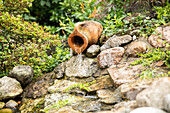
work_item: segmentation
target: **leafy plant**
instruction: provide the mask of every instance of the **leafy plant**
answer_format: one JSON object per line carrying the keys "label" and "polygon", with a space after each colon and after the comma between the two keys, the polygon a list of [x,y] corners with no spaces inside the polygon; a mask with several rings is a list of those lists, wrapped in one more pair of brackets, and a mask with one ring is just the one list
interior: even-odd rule
{"label": "leafy plant", "polygon": [[140,77],[142,79],[149,79],[159,77],[163,77],[168,76],[168,73],[156,74],[156,69],[149,69],[151,68],[147,69],[141,72],[143,73],[140,74],[136,76]]}
{"label": "leafy plant", "polygon": [[72,89],[77,87],[81,89],[82,90],[90,91],[89,90],[89,88],[88,87],[92,84],[96,82],[97,81],[91,81],[93,82],[82,84],[84,83],[80,84],[75,84],[71,86],[64,90],[67,91],[68,91]]}
{"label": "leafy plant", "polygon": [[[15,7],[13,8],[17,10],[11,10],[10,9],[11,5],[8,6],[7,3],[11,0],[6,0],[6,2],[2,2],[2,6],[10,10],[6,10],[3,10],[0,14],[0,50],[1,48],[0,57],[0,71],[2,76],[8,74],[8,73],[14,66],[19,65],[29,65],[34,69],[34,73],[35,77],[41,75],[46,72],[51,71],[57,65],[61,62],[69,58],[69,52],[67,48],[64,48],[64,44],[59,35],[53,35],[48,32],[46,32],[44,27],[40,26],[38,23],[34,22],[29,22],[25,21],[19,13],[19,12]],[[20,4],[20,6],[26,7],[24,3],[31,4],[32,1],[28,0],[29,1],[23,0],[24,1],[19,0],[21,1],[14,1],[9,4],[13,4]],[[49,50],[53,47],[55,47],[56,45],[55,52],[51,53],[51,56],[49,55],[47,50]],[[10,12],[5,12],[8,11]]]}
{"label": "leafy plant", "polygon": [[72,100],[73,97],[72,97],[68,99],[66,99],[63,101],[59,101],[52,106],[47,108],[43,110],[40,110],[46,113],[49,113],[47,112],[51,109],[58,109],[70,104],[73,103]]}

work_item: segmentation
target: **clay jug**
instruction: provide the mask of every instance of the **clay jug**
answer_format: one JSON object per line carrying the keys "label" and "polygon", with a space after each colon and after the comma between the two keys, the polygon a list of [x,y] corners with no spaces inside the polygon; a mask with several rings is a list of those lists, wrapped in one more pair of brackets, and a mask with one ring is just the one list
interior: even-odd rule
{"label": "clay jug", "polygon": [[98,22],[94,21],[83,21],[85,22],[80,22],[76,23],[73,31],[69,36],[68,41],[69,46],[78,54],[83,52],[87,47],[98,42],[100,36],[103,30],[103,29],[102,25]]}

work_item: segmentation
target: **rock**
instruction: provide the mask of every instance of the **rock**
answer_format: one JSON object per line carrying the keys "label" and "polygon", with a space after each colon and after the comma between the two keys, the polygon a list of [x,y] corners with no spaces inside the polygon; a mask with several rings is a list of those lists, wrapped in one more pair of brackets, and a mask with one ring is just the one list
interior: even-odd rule
{"label": "rock", "polygon": [[121,87],[121,92],[122,98],[128,100],[126,99],[131,100],[135,100],[138,93],[139,93],[143,90],[149,87],[153,81],[153,79],[146,79],[140,80],[141,79],[135,81],[135,82],[123,84],[119,87]]}
{"label": "rock", "polygon": [[29,84],[24,90],[23,97],[34,98],[38,98],[43,96],[47,94],[48,92],[48,87],[50,87],[50,85],[54,80],[53,81],[52,76],[54,75],[53,71],[52,73],[45,74],[41,76],[38,77]]}
{"label": "rock", "polygon": [[163,109],[167,111],[169,113],[170,111],[170,94],[168,94],[164,96],[163,103]]}
{"label": "rock", "polygon": [[97,56],[97,63],[100,68],[106,68],[118,63],[119,63],[122,58],[122,56],[123,56],[125,51],[124,48],[120,47],[113,47],[115,48],[111,48],[103,51]]}
{"label": "rock", "polygon": [[100,50],[102,51],[106,49],[117,47],[122,46],[120,45],[124,45],[128,43],[133,40],[131,36],[130,35],[118,36],[114,35],[114,36],[108,39],[103,46],[101,46]]}
{"label": "rock", "polygon": [[122,100],[121,96],[120,87],[118,88],[112,93],[109,94],[111,95],[104,95],[106,96],[100,99],[99,100],[99,101],[104,103],[107,104],[114,104],[118,102],[121,102]]}
{"label": "rock", "polygon": [[95,80],[97,81],[88,87],[89,88],[88,92],[91,92],[99,90],[104,88],[108,88],[113,87],[113,83],[109,76],[109,75],[101,77],[100,77]]}
{"label": "rock", "polygon": [[44,107],[45,105],[44,110],[45,111],[47,112],[53,110],[52,108],[56,107],[54,108],[56,109],[60,109],[58,108],[63,107],[67,105],[72,103],[72,104],[77,102],[78,101],[82,100],[84,98],[76,96],[67,94],[53,93],[54,94],[49,94],[45,96],[44,103]]}
{"label": "rock", "polygon": [[98,112],[94,112],[97,113],[115,113],[112,111],[100,111]]}
{"label": "rock", "polygon": [[168,77],[163,77],[158,79],[157,79],[152,83],[150,87],[147,88],[137,95],[136,98],[138,106],[143,107],[154,107],[162,109],[164,108],[163,104],[163,100],[165,96],[165,95],[170,94],[170,78]]}
{"label": "rock", "polygon": [[20,95],[23,91],[23,90],[20,83],[16,80],[16,79],[5,76],[1,78],[0,79],[0,100],[12,98],[14,98],[18,95]]}
{"label": "rock", "polygon": [[94,57],[98,55],[96,54],[98,54],[100,50],[100,46],[98,45],[91,45],[87,50],[86,55],[89,57]]}
{"label": "rock", "polygon": [[127,107],[122,107],[114,111],[114,113],[129,113],[131,110],[131,108]]}
{"label": "rock", "polygon": [[107,69],[101,69],[99,68],[95,74],[92,76],[96,78],[99,77],[101,77],[107,75],[108,75],[108,73]]}
{"label": "rock", "polygon": [[60,63],[57,67],[53,68],[55,69],[53,70],[55,74],[51,77],[54,79],[59,79],[64,77],[66,65],[66,62],[64,62]]}
{"label": "rock", "polygon": [[24,98],[22,102],[22,104],[19,109],[21,112],[22,113],[34,113],[35,112],[40,113],[40,110],[43,108],[44,98],[31,99],[25,98]]}
{"label": "rock", "polygon": [[13,111],[11,109],[7,108],[2,108],[4,109],[0,109],[0,113],[13,113]]}
{"label": "rock", "polygon": [[77,102],[74,106],[73,104],[73,109],[83,112],[83,113],[92,112],[100,111],[102,109],[100,107],[103,105],[97,101],[82,101],[78,103]]}
{"label": "rock", "polygon": [[98,69],[97,65],[97,61],[94,59],[90,58],[86,58],[86,57],[81,55],[80,53],[79,55],[75,56],[72,57],[66,64],[66,70],[65,72],[67,77],[76,77],[80,78],[89,77],[93,75],[95,72],[96,74],[97,69]]}
{"label": "rock", "polygon": [[129,63],[128,63],[124,65],[123,65],[119,68],[109,68],[108,70],[109,74],[113,81],[115,86],[117,86],[117,87],[121,85],[122,84],[126,83],[130,83],[136,81],[137,75],[145,68],[140,65],[131,66],[130,68]]}
{"label": "rock", "polygon": [[69,92],[67,91],[71,92],[73,92],[68,89],[74,88],[73,87],[78,85],[80,83],[70,81],[68,80],[55,80],[54,85],[50,86],[48,89],[49,92],[51,93],[58,92],[56,91],[61,92]]}
{"label": "rock", "polygon": [[155,29],[156,34],[152,34],[148,39],[149,43],[153,46],[157,48],[158,47],[165,47],[166,44],[164,43],[166,40],[169,45],[170,43],[170,37],[169,39],[170,35],[170,26],[161,26],[163,27],[159,27]]}
{"label": "rock", "polygon": [[140,107],[142,108],[138,108],[130,112],[131,113],[166,113],[166,112],[160,109],[152,107]]}
{"label": "rock", "polygon": [[[65,106],[67,107],[63,107],[56,111],[51,111],[48,113],[52,112],[50,113],[82,113],[80,112],[75,110],[70,106]],[[54,110],[55,110],[55,109],[54,108]]]}
{"label": "rock", "polygon": [[156,48],[161,47],[165,47],[166,44],[162,42],[164,42],[163,37],[153,34],[148,38],[148,41],[152,46]]}
{"label": "rock", "polygon": [[26,85],[30,82],[32,81],[33,74],[33,70],[30,66],[26,65],[20,65],[15,67],[10,71],[9,76],[9,77],[13,77],[17,79],[19,82],[25,86]]}
{"label": "rock", "polygon": [[130,110],[137,108],[137,105],[135,100],[131,101],[123,101],[116,104],[115,104],[113,108],[116,110],[118,110],[118,109],[123,107],[126,108],[126,107],[132,109]]}
{"label": "rock", "polygon": [[114,93],[114,91],[109,89],[101,89],[97,91],[97,96],[100,98],[104,98],[108,97]]}
{"label": "rock", "polygon": [[13,100],[9,100],[6,104],[5,106],[9,108],[16,109],[18,105],[18,103]]}
{"label": "rock", "polygon": [[130,56],[136,57],[138,52],[139,55],[141,53],[145,53],[147,49],[146,43],[142,42],[132,42],[128,47],[126,51],[126,53],[129,57]]}
{"label": "rock", "polygon": [[5,105],[5,103],[4,102],[0,102],[0,109],[2,109]]}

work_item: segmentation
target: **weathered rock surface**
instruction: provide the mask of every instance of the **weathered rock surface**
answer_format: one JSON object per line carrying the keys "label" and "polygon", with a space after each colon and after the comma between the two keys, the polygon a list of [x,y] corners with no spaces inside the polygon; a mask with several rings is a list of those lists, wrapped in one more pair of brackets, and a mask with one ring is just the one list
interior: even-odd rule
{"label": "weathered rock surface", "polygon": [[13,111],[11,109],[7,108],[2,108],[4,109],[0,109],[0,113],[13,113]]}
{"label": "weathered rock surface", "polygon": [[153,80],[151,79],[146,79],[140,80],[141,79],[135,81],[135,82],[123,84],[119,87],[121,87],[121,94],[123,99],[134,100],[136,99],[137,94],[141,92],[143,90],[149,87],[151,84]]}
{"label": "weathered rock surface", "polygon": [[101,52],[97,57],[97,63],[100,68],[106,68],[118,63],[121,61],[122,57],[123,56],[125,51],[123,47],[115,47],[113,48],[107,49]]}
{"label": "weathered rock surface", "polygon": [[5,103],[4,102],[0,102],[0,109],[2,109],[5,105]]}
{"label": "weathered rock surface", "polygon": [[102,51],[106,49],[117,47],[118,47],[122,45],[126,44],[133,40],[133,39],[130,35],[118,36],[114,35],[114,36],[108,39],[102,47],[101,45],[101,49],[100,47],[101,51]]}
{"label": "weathered rock surface", "polygon": [[95,72],[96,74],[97,69],[98,69],[97,65],[97,61],[95,59],[89,58],[84,57],[86,56],[81,56],[81,54],[78,54],[80,55],[74,56],[66,63],[66,70],[65,72],[67,77],[80,77],[78,78],[88,77],[92,76]]}
{"label": "weathered rock surface", "polygon": [[122,107],[114,111],[114,113],[129,113],[132,109],[128,107]]}
{"label": "weathered rock surface", "polygon": [[115,104],[113,108],[116,110],[118,110],[118,109],[123,107],[126,108],[126,107],[132,109],[130,110],[137,108],[137,105],[135,100],[131,101],[123,101],[116,104]]}
{"label": "weathered rock surface", "polygon": [[97,91],[97,96],[100,98],[104,98],[108,97],[114,93],[114,91],[109,89],[101,89]]}
{"label": "weathered rock surface", "polygon": [[113,104],[119,102],[123,101],[122,100],[121,96],[120,87],[118,88],[112,93],[109,93],[111,94],[106,96],[105,94],[105,97],[101,97],[99,100],[99,101],[104,103],[107,104]]}
{"label": "weathered rock surface", "polygon": [[170,111],[170,93],[166,95],[165,94],[163,101],[163,108],[169,113]]}
{"label": "weathered rock surface", "polygon": [[[56,109],[54,109],[52,113],[82,113],[80,112],[75,110],[70,106],[65,106],[67,107],[63,107],[58,110],[54,111]],[[52,110],[51,109],[51,111],[52,111]]]}
{"label": "weathered rock surface", "polygon": [[68,80],[55,80],[53,85],[48,88],[48,91],[51,93],[58,92],[56,91],[62,92],[66,92],[67,89],[69,89],[69,87],[72,87],[78,84],[77,82],[73,82]]}
{"label": "weathered rock surface", "polygon": [[144,68],[140,66],[142,65],[138,65],[132,66],[130,68],[129,64],[124,64],[126,65],[123,65],[119,68],[109,68],[108,70],[109,74],[113,81],[116,86],[120,86],[121,84],[133,82],[136,80],[137,76],[143,69]]}
{"label": "weathered rock surface", "polygon": [[102,110],[101,109],[102,104],[97,101],[83,101],[85,102],[82,101],[78,103],[77,103],[74,105],[73,106],[74,109],[82,112],[94,112]]}
{"label": "weathered rock surface", "polygon": [[[62,106],[66,106],[67,104],[76,103],[74,102],[79,101],[83,99],[82,97],[75,96],[67,94],[53,93],[54,94],[49,94],[45,96],[44,100],[44,104],[45,108],[44,109],[45,111],[49,111],[49,113],[50,113],[50,109],[54,108],[52,107],[54,106],[58,107],[62,105]],[[63,103],[61,103],[62,100]]]}
{"label": "weathered rock surface", "polygon": [[140,93],[138,94],[136,98],[138,106],[147,107],[154,107],[162,109],[164,109],[163,102],[164,97],[168,94],[170,94],[170,78],[168,77],[164,77],[162,78],[156,79],[152,84],[152,85],[144,90]]}
{"label": "weathered rock surface", "polygon": [[9,108],[16,109],[18,105],[18,103],[17,102],[13,100],[10,100],[4,105]]}
{"label": "weathered rock surface", "polygon": [[5,76],[1,78],[0,79],[0,100],[12,98],[14,98],[18,95],[20,95],[23,91],[23,90],[20,83],[16,80],[16,79]]}
{"label": "weathered rock surface", "polygon": [[39,110],[41,109],[44,102],[44,98],[30,99],[24,98],[22,102],[22,104],[19,109],[21,112],[22,113],[27,113],[32,112],[30,113],[37,112],[41,112]]}
{"label": "weathered rock surface", "polygon": [[91,45],[87,50],[86,55],[89,57],[94,57],[98,55],[96,54],[98,54],[100,50],[100,46],[98,45]]}
{"label": "weathered rock surface", "polygon": [[48,87],[50,86],[50,82],[51,83],[55,80],[51,79],[54,74],[53,72],[51,73],[45,74],[41,76],[40,76],[31,82],[24,90],[23,97],[35,98],[39,98],[39,97],[43,96],[48,93]]}
{"label": "weathered rock surface", "polygon": [[160,109],[152,107],[140,107],[142,108],[138,108],[130,112],[131,113],[166,113],[166,112]]}
{"label": "weathered rock surface", "polygon": [[33,75],[33,70],[30,66],[26,65],[19,65],[21,66],[17,66],[12,69],[9,74],[10,77],[13,77],[17,79],[21,84],[26,85],[30,82],[31,82]]}
{"label": "weathered rock surface", "polygon": [[100,112],[95,112],[98,113],[115,113],[112,111],[98,111]]}
{"label": "weathered rock surface", "polygon": [[54,71],[54,76],[53,74],[52,78],[57,79],[63,78],[65,73],[66,63],[67,62],[63,62],[61,63],[56,67],[55,67],[53,71]]}
{"label": "weathered rock surface", "polygon": [[138,52],[140,54],[141,53],[145,53],[147,49],[146,43],[142,42],[132,42],[128,47],[126,51],[126,53],[129,57],[130,56],[136,57]]}
{"label": "weathered rock surface", "polygon": [[88,87],[90,89],[88,91],[90,92],[95,91],[106,88],[113,87],[113,83],[112,80],[111,80],[109,75],[108,75],[101,77],[97,78],[96,82],[94,83]]}
{"label": "weathered rock surface", "polygon": [[166,43],[165,45],[164,41],[167,41],[168,44],[170,44],[170,37],[169,39],[170,35],[170,26],[161,26],[163,27],[159,27],[155,29],[156,34],[157,35],[153,34],[148,38],[149,43],[153,46],[156,47],[165,47]]}

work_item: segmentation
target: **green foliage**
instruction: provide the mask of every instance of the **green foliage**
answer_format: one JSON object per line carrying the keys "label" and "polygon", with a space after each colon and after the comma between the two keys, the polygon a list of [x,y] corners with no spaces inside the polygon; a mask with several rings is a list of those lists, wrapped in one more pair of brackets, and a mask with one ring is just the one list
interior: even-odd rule
{"label": "green foliage", "polygon": [[139,60],[136,60],[136,61],[132,63],[132,65],[141,64],[144,66],[149,66],[150,67],[153,62],[156,62],[161,61],[165,62],[165,66],[166,65],[170,68],[169,60],[170,56],[170,51],[167,49],[163,50],[165,49],[157,48],[155,48],[151,50],[147,53],[145,54],[139,54],[140,57],[143,57]]}
{"label": "green foliage", "polygon": [[[67,48],[62,48],[65,46],[61,39],[62,38],[57,35],[53,35],[48,32],[45,32],[45,28],[39,25],[38,23],[34,22],[28,22],[23,19],[22,20],[22,16],[18,14],[19,10],[16,9],[11,11],[9,10],[2,11],[0,15],[0,50],[1,48],[0,57],[0,69],[1,75],[8,74],[8,73],[14,66],[19,65],[30,65],[34,70],[34,75],[36,76],[40,75],[45,72],[52,71],[53,68],[61,62],[69,58],[69,52]],[[47,49],[52,49],[50,48],[56,45],[56,49],[50,57],[47,53]],[[21,5],[22,7],[25,2],[29,5],[31,1],[30,0],[26,0],[20,1],[20,2],[16,2]],[[7,1],[2,4],[7,7],[9,7],[6,3],[10,2],[12,4],[15,4],[15,1],[13,2],[9,0],[5,0]],[[9,5],[9,6],[10,7],[6,9],[10,9],[11,5]],[[10,11],[8,12],[5,11]]]}
{"label": "green foliage", "polygon": [[84,83],[81,84],[77,83],[79,84],[75,84],[71,86],[64,90],[67,91],[68,91],[74,88],[78,87],[79,89],[89,91],[90,90],[89,87],[91,85],[97,81],[91,81],[93,82],[82,84]]}
{"label": "green foliage", "polygon": [[30,11],[26,8],[27,6],[31,7],[32,5],[32,1],[34,0],[0,0],[0,11],[7,12],[17,15],[17,14],[21,14],[25,12],[29,12]]}
{"label": "green foliage", "polygon": [[74,99],[74,97],[70,97],[72,98],[66,99],[63,101],[59,101],[53,105],[41,111],[44,111],[42,112],[49,113],[47,112],[51,109],[58,109],[70,104],[74,102],[73,101],[72,99]]}
{"label": "green foliage", "polygon": [[170,45],[167,44],[167,48],[165,49],[155,48],[149,51],[148,53],[144,54],[140,54],[138,55],[142,58],[139,60],[134,61],[131,65],[134,66],[132,65],[143,64],[141,65],[147,67],[147,69],[146,69],[138,75],[141,79],[145,79],[150,78],[159,77],[168,76],[169,73],[156,74],[155,72],[157,71],[153,68],[156,66],[157,66],[157,62],[161,61],[161,62],[165,63],[165,64],[169,69],[170,67],[170,52],[168,48]]}
{"label": "green foliage", "polygon": [[157,14],[157,18],[160,19],[165,22],[169,22],[170,20],[170,4],[168,0],[167,1],[165,5],[167,6],[163,7],[155,7],[156,12]]}
{"label": "green foliage", "polygon": [[141,72],[143,73],[140,74],[136,76],[138,76],[142,79],[149,79],[159,77],[167,77],[168,75],[168,73],[156,74],[156,69],[149,69],[151,68],[147,69]]}

